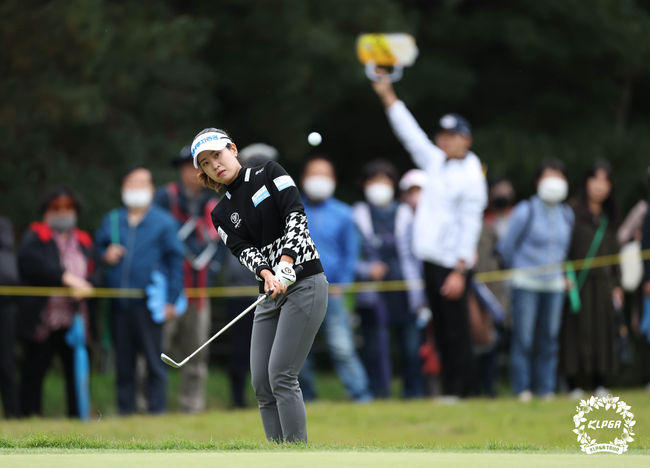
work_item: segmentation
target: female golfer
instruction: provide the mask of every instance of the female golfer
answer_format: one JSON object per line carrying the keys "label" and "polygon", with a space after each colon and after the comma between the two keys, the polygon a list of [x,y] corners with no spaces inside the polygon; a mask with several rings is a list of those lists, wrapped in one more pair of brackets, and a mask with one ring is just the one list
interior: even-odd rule
{"label": "female golfer", "polygon": [[[204,185],[225,194],[212,213],[213,223],[225,244],[244,266],[254,273],[260,284],[260,292],[272,291],[270,298],[262,302],[255,310],[250,353],[252,383],[259,405],[262,421],[267,439],[272,441],[307,442],[306,419],[304,404],[297,376],[308,354],[326,311],[328,292],[328,286],[317,251],[307,229],[307,220],[298,190],[293,180],[280,165],[273,161],[255,168],[243,168],[237,157],[237,147],[225,131],[208,127],[195,137],[191,147],[194,165],[202,170],[198,177]],[[296,276],[294,265],[303,267]]]}

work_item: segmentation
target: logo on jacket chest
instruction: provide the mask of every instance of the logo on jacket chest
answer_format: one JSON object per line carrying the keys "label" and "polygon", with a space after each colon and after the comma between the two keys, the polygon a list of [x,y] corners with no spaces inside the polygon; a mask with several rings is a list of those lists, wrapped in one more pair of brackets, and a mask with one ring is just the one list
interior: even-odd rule
{"label": "logo on jacket chest", "polygon": [[230,217],[230,219],[233,224],[235,228],[238,228],[241,223],[241,219],[240,216],[237,212],[233,212]]}

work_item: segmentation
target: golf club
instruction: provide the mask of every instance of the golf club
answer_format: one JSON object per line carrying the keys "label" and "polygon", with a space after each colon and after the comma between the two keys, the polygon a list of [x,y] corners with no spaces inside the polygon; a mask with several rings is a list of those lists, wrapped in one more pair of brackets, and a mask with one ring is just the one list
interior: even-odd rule
{"label": "golf club", "polygon": [[[160,357],[163,362],[168,365],[175,368],[180,368],[210,343],[233,325],[249,312],[271,295],[274,290],[270,290],[263,294],[254,302],[226,325],[202,345],[191,354],[178,363],[164,353],[161,353]],[[302,266],[297,266],[294,270],[297,275],[302,270]]]}

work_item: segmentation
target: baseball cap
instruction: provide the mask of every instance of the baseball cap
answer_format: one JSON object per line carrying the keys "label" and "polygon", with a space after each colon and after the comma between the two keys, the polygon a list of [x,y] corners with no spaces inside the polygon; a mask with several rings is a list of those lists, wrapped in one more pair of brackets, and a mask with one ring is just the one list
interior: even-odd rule
{"label": "baseball cap", "polygon": [[178,154],[171,159],[171,163],[173,166],[177,166],[183,163],[192,161],[191,145],[186,145],[181,148]]}
{"label": "baseball cap", "polygon": [[448,113],[441,117],[438,123],[437,131],[448,131],[454,133],[459,133],[467,137],[471,137],[471,127],[468,121],[463,117],[457,114],[453,113]]}
{"label": "baseball cap", "polygon": [[411,169],[405,173],[402,177],[399,182],[399,188],[404,192],[408,191],[411,187],[424,187],[427,183],[427,176],[425,171],[418,169]]}
{"label": "baseball cap", "polygon": [[209,131],[207,132],[198,134],[194,139],[191,146],[191,153],[193,160],[194,167],[198,168],[197,158],[200,153],[204,151],[221,151],[229,144],[233,143],[231,139],[226,134],[215,131]]}
{"label": "baseball cap", "polygon": [[238,154],[241,163],[253,166],[259,165],[271,160],[277,160],[278,156],[278,150],[270,145],[263,143],[253,143],[240,150]]}

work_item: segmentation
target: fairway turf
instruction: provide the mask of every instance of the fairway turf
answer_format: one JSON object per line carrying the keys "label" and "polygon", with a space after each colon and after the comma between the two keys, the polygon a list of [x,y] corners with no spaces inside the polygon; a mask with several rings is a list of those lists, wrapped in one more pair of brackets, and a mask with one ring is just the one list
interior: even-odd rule
{"label": "fairway turf", "polygon": [[[446,405],[426,399],[409,401],[387,400],[364,405],[349,403],[320,402],[307,405],[308,426],[310,445],[325,449],[355,449],[365,447],[384,449],[416,448],[434,450],[579,450],[573,430],[576,401],[565,397],[559,397],[552,401],[534,400],[526,405],[513,398],[485,399],[470,399],[454,405]],[[3,422],[0,426],[0,448],[141,449],[157,450],[184,449],[193,450],[208,449],[261,450],[270,448],[265,442],[258,410],[252,409],[234,411],[218,410],[196,415],[168,414],[160,416],[107,417],[83,423],[75,420],[59,419],[35,419]],[[631,451],[650,451],[650,395],[642,391],[621,391],[618,395],[631,406],[636,420],[635,440],[630,446]]]}
{"label": "fairway turf", "polygon": [[577,401],[561,396],[552,401],[536,400],[526,405],[513,398],[471,399],[452,405],[424,399],[411,401],[385,400],[363,405],[339,402],[320,402],[307,405],[309,445],[278,445],[265,442],[257,409],[212,411],[197,415],[168,414],[160,416],[99,417],[86,423],[64,419],[36,419],[1,422],[0,427],[0,467],[40,466],[73,468],[77,466],[183,468],[198,466],[276,467],[403,467],[437,466],[472,467],[599,467],[624,466],[628,468],[650,466],[650,397],[646,391],[621,391],[615,393],[632,406],[636,421],[634,441],[624,455],[600,454],[590,456],[581,453],[572,427]]}
{"label": "fairway turf", "polygon": [[188,468],[198,467],[277,468],[304,467],[314,468],[327,467],[363,468],[434,467],[473,468],[480,467],[517,468],[524,467],[529,468],[540,467],[605,468],[614,467],[639,468],[648,466],[649,457],[629,454],[620,456],[603,454],[589,456],[576,454],[495,453],[377,452],[320,451],[282,452],[164,452],[83,452],[63,453],[49,451],[45,453],[11,453],[0,457],[3,466],[20,468],[38,466],[42,467],[83,468],[90,466],[99,468],[120,466],[120,468],[153,467],[158,468],[177,467]]}

